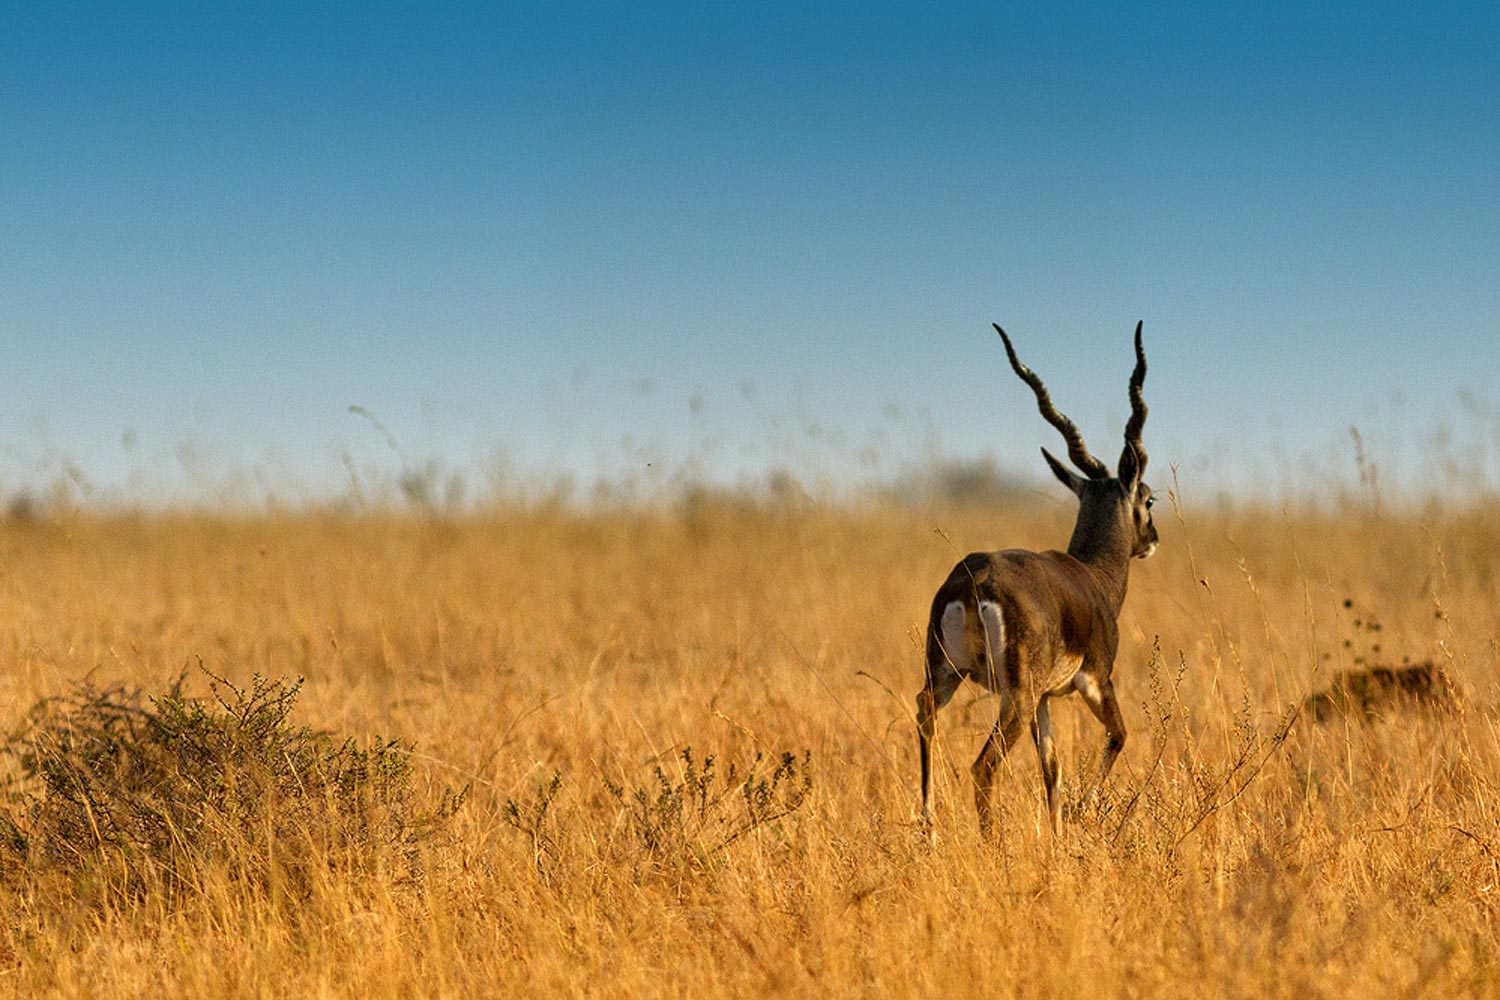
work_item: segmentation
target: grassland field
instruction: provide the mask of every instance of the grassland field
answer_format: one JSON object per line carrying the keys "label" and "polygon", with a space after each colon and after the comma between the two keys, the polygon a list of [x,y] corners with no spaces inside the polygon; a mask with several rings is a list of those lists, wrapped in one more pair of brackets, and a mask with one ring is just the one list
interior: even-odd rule
{"label": "grassland field", "polygon": [[[1086,794],[1103,731],[1075,698],[1055,710],[1068,812],[1060,838],[1047,831],[1035,752],[1019,743],[999,783],[1000,838],[979,842],[968,768],[993,720],[994,700],[967,686],[939,718],[937,843],[918,828],[914,697],[921,683],[921,635],[932,591],[964,552],[999,547],[1061,548],[1070,532],[1072,505],[1049,494],[1024,507],[942,509],[714,504],[626,512],[506,509],[466,516],[292,514],[247,516],[66,514],[0,526],[0,728],[16,730],[37,700],[71,691],[84,678],[161,692],[186,668],[188,689],[207,692],[212,679],[303,678],[294,720],[333,733],[395,738],[412,748],[412,797],[467,787],[467,801],[419,846],[420,865],[351,865],[329,856],[324,875],[289,889],[203,869],[183,891],[112,893],[93,875],[14,861],[0,876],[0,994],[22,997],[708,997],[731,996],[1298,997],[1500,996],[1500,748],[1496,730],[1500,648],[1500,509],[1485,504],[1394,511],[1214,510],[1179,496],[1157,508],[1161,552],[1133,566],[1115,675],[1131,737],[1103,796]],[[1294,710],[1342,670],[1432,659],[1464,696],[1455,711],[1391,710],[1315,723]]]}

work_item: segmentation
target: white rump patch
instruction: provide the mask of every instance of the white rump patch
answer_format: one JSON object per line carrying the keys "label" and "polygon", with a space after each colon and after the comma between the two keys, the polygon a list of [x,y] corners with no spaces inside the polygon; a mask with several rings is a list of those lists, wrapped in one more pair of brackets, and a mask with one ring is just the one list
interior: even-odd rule
{"label": "white rump patch", "polygon": [[979,602],[977,629],[969,622],[965,605],[960,601],[953,601],[944,607],[940,621],[942,644],[953,667],[959,674],[971,679],[1004,698],[1009,697],[1004,670],[1005,630],[1000,604],[993,601]]}
{"label": "white rump patch", "polygon": [[943,647],[953,668],[961,674],[967,674],[972,666],[972,656],[965,634],[966,611],[962,602],[953,600],[944,609],[941,619],[941,634]]}
{"label": "white rump patch", "polygon": [[993,689],[998,691],[1005,688],[1006,680],[1004,668],[1005,632],[1000,605],[991,601],[982,601],[979,605],[979,613],[989,654],[990,669],[993,676]]}

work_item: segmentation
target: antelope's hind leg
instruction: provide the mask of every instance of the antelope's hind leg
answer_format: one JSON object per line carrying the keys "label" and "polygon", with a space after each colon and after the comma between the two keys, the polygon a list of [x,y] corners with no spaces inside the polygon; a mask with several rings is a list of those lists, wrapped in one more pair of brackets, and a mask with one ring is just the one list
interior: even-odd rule
{"label": "antelope's hind leg", "polygon": [[930,671],[927,685],[917,694],[917,721],[921,775],[921,810],[922,822],[928,826],[931,822],[930,802],[931,770],[931,747],[936,735],[936,712],[950,701],[962,681],[960,675],[951,669],[944,671]]}
{"label": "antelope's hind leg", "polygon": [[993,830],[993,791],[996,773],[1005,754],[1009,752],[1024,728],[1006,669],[1006,636],[1001,606],[992,601],[981,601],[978,610],[983,633],[983,662],[978,673],[981,683],[998,697],[999,706],[995,724],[972,767],[975,790],[975,801],[981,837],[988,840]]}
{"label": "antelope's hind leg", "polygon": [[963,604],[955,601],[946,606],[941,619],[941,635],[930,625],[927,646],[926,683],[917,696],[917,722],[921,776],[921,815],[923,824],[931,828],[931,747],[936,735],[936,713],[950,701],[962,682],[963,672],[969,664],[969,653],[964,639],[965,611]]}
{"label": "antelope's hind leg", "polygon": [[993,830],[993,805],[995,777],[1004,756],[1009,752],[1024,730],[1023,719],[1014,702],[1007,699],[1002,709],[1003,715],[996,723],[972,767],[977,815],[982,839],[990,840]]}

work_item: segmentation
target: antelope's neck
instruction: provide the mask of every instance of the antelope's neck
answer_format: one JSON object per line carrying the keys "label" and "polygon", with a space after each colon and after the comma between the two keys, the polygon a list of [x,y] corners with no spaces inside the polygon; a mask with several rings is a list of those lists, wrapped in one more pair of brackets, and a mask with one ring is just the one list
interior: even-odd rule
{"label": "antelope's neck", "polygon": [[1122,533],[1089,531],[1080,523],[1071,540],[1067,552],[1094,573],[1104,594],[1117,616],[1122,607],[1126,596],[1131,555],[1131,543]]}

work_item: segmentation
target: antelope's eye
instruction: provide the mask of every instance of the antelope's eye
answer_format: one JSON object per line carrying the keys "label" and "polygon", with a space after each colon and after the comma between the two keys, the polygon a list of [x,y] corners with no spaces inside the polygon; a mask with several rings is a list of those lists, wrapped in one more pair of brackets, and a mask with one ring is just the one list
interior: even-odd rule
{"label": "antelope's eye", "polygon": [[1146,498],[1145,505],[1148,510],[1153,507],[1154,503],[1154,497],[1150,498]]}

